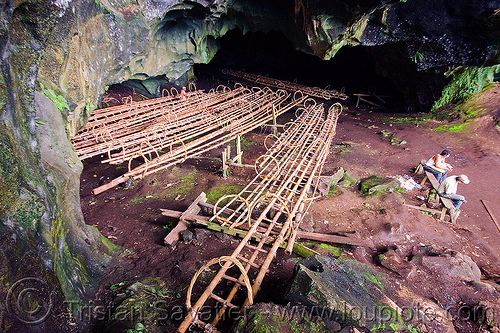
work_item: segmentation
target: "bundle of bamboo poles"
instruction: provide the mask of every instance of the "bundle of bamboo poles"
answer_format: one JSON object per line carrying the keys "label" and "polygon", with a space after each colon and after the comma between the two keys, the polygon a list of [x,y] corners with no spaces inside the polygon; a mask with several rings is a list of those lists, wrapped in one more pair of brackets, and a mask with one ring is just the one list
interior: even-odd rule
{"label": "bundle of bamboo poles", "polygon": [[89,119],[84,129],[71,139],[78,157],[82,160],[104,153],[110,155],[111,151],[122,149],[127,142],[134,142],[139,135],[152,127],[172,124],[175,121],[179,122],[192,116],[200,105],[212,105],[241,94],[242,88],[234,91],[227,91],[205,94],[201,91],[197,91],[187,94],[185,102],[177,95],[170,96],[138,102],[97,110]]}
{"label": "bundle of bamboo poles", "polygon": [[311,87],[307,86],[284,80],[281,80],[259,75],[236,70],[227,69],[223,69],[222,72],[236,77],[245,79],[245,80],[280,89],[291,91],[302,91],[303,93],[313,97],[317,97],[329,100],[333,98],[345,100],[349,97],[342,91],[332,90],[328,89],[324,89],[317,87]]}
{"label": "bundle of bamboo poles", "polygon": [[[155,100],[129,104],[98,111],[92,117],[84,130],[73,139],[75,149],[81,160],[103,153],[108,157],[101,162],[115,164],[128,162],[128,172],[112,181],[93,190],[93,194],[98,194],[131,178],[138,179],[176,164],[222,145],[266,123],[302,102],[306,97],[301,94],[297,98],[282,90],[274,92],[268,88],[264,89],[255,88],[249,89],[241,86],[233,90],[227,88],[211,91],[207,94],[202,92],[193,92],[183,100],[176,96],[169,96]],[[144,162],[139,166],[132,169],[131,163],[138,158]]]}
{"label": "bundle of bamboo poles", "polygon": [[[228,308],[241,312],[255,297],[280,245],[287,241],[287,251],[291,252],[297,229],[313,199],[316,185],[313,180],[318,180],[336,129],[337,120],[342,108],[338,103],[330,108],[325,119],[323,105],[312,103],[305,107],[302,114],[278,139],[265,155],[256,162],[257,175],[239,194],[232,196],[225,196],[215,205],[212,220],[216,220],[231,228],[247,223],[248,233],[230,256],[221,257],[220,260],[212,259],[211,263],[219,262],[220,268],[195,304],[191,305],[192,290],[200,273],[196,274],[189,287],[187,304],[188,314],[177,331],[183,333],[192,325],[196,325],[208,331],[214,331]],[[220,308],[215,314],[210,323],[200,320],[199,311],[210,299],[219,303]],[[241,294],[240,286],[246,286],[247,294],[242,305],[238,306],[235,301]],[[221,209],[217,208],[221,201],[230,200]],[[268,242],[273,243],[270,249],[264,246]],[[231,267],[236,263],[240,263],[237,270]],[[252,239],[258,240],[256,245],[250,243]],[[233,285],[228,293],[226,285]],[[249,281],[251,285],[251,292],[248,287]]]}

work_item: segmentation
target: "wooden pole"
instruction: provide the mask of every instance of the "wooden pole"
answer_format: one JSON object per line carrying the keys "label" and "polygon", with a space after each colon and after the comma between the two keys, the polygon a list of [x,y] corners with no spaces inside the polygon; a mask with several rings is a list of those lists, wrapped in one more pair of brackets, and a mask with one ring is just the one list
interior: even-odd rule
{"label": "wooden pole", "polygon": [[225,148],[222,152],[222,174],[223,178],[225,178],[227,177],[227,173],[228,167],[226,163],[227,159],[227,151]]}
{"label": "wooden pole", "polygon": [[277,135],[277,128],[276,124],[277,126],[276,113],[276,109],[274,104],[272,107],[273,126],[273,133],[276,137]]}
{"label": "wooden pole", "polygon": [[481,201],[483,204],[486,210],[491,218],[495,224],[497,228],[499,231],[500,233],[500,226],[498,222],[493,214],[487,205],[485,200],[481,199]]}
{"label": "wooden pole", "polygon": [[242,165],[242,158],[241,153],[242,155],[241,146],[241,136],[239,135],[237,135],[236,142],[236,155],[239,156],[237,160],[236,161],[237,164]]}

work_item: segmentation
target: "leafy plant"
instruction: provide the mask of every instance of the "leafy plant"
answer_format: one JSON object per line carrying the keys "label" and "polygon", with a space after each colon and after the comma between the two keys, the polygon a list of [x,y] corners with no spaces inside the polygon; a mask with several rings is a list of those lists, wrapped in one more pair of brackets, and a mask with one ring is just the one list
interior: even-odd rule
{"label": "leafy plant", "polygon": [[413,62],[416,63],[417,63],[423,60],[424,56],[420,51],[416,51],[412,58]]}
{"label": "leafy plant", "polygon": [[469,97],[471,94],[482,91],[486,85],[494,80],[494,75],[500,72],[500,65],[495,65],[488,67],[458,67],[447,73],[445,75],[451,78],[450,82],[444,87],[440,99],[435,102],[431,110],[435,110],[449,103],[457,103],[462,101]]}
{"label": "leafy plant", "polygon": [[70,110],[69,106],[66,101],[63,95],[57,95],[53,90],[49,89],[45,89],[43,84],[40,81],[40,86],[43,94],[47,97],[55,104],[58,109],[62,111],[65,109]]}
{"label": "leafy plant", "polygon": [[110,290],[114,290],[125,285],[125,282],[119,282],[121,283],[114,284],[110,286]]}
{"label": "leafy plant", "polygon": [[39,125],[45,125],[45,122],[44,122],[40,120],[39,121],[39,117],[35,117],[35,124],[37,128]]}
{"label": "leafy plant", "polygon": [[85,112],[88,118],[89,116],[90,118],[91,112],[91,111],[95,109],[95,107],[91,101],[90,102],[90,98],[87,98],[86,104],[85,107]]}

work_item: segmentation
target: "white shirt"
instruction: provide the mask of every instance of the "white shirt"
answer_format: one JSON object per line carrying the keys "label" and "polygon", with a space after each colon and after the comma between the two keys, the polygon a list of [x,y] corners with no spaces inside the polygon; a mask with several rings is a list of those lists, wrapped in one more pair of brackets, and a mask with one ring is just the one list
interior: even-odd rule
{"label": "white shirt", "polygon": [[438,191],[439,193],[452,194],[456,194],[458,185],[458,179],[457,181],[458,176],[450,176],[445,179],[440,185]]}

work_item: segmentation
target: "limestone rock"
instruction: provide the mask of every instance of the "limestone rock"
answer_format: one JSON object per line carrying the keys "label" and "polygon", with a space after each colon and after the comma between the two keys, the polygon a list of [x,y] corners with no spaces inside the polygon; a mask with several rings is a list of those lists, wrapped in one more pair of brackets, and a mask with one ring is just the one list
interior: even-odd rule
{"label": "limestone rock", "polygon": [[386,252],[378,256],[378,261],[379,259],[381,265],[402,277],[407,278],[413,270],[414,266],[410,263],[404,259],[399,256],[394,250],[389,250]]}
{"label": "limestone rock", "polygon": [[453,254],[442,256],[426,256],[422,257],[422,265],[430,269],[431,270],[439,272],[440,275],[446,276],[452,279],[457,279],[465,282],[480,281],[481,277],[481,273],[477,265],[469,256],[458,253],[451,253]]}
{"label": "limestone rock", "polygon": [[353,260],[340,261],[330,257],[315,256],[303,260],[297,264],[295,278],[287,296],[288,298],[301,303],[320,313],[327,314],[328,318],[356,326],[362,326],[372,329],[391,324],[395,327],[404,328],[404,323],[397,317],[397,310],[393,302],[388,302],[382,291],[383,287],[380,279],[384,277],[369,266]]}
{"label": "limestone rock", "polygon": [[314,256],[303,260],[297,264],[295,277],[286,298],[305,305],[313,313],[337,321],[342,325],[361,326],[371,330],[390,328],[394,330],[405,330],[409,327],[421,327],[423,332],[440,332],[455,333],[455,329],[446,311],[430,300],[420,297],[391,278],[376,271],[370,265],[351,260],[340,260],[329,257]]}
{"label": "limestone rock", "polygon": [[395,179],[381,176],[377,175],[373,175],[360,181],[360,191],[365,195],[374,195],[383,192],[392,192],[399,188],[399,182]]}
{"label": "limestone rock", "polygon": [[302,306],[285,307],[271,303],[259,303],[246,308],[244,315],[239,321],[233,333],[249,333],[272,332],[323,332],[328,333],[338,332],[341,328],[339,324],[334,321],[327,326],[321,317],[312,315]]}

